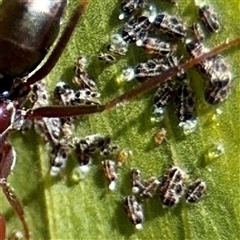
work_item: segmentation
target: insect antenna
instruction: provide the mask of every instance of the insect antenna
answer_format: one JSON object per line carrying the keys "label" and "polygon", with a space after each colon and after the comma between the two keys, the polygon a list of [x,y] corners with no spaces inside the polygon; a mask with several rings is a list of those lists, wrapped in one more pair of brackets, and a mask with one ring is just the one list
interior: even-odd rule
{"label": "insect antenna", "polygon": [[240,45],[240,37],[239,37],[227,42],[221,44],[209,51],[196,58],[192,58],[188,60],[184,63],[176,67],[171,68],[167,70],[160,75],[156,77],[149,78],[140,85],[121,95],[117,97],[103,105],[83,106],[69,106],[65,107],[63,106],[52,106],[39,108],[31,110],[27,113],[27,118],[50,117],[65,117],[103,112],[103,111],[111,109],[118,105],[131,100],[155,88],[159,85],[163,83],[168,79],[173,77],[183,70],[186,70],[203,61],[206,59],[218,54],[226,50]]}

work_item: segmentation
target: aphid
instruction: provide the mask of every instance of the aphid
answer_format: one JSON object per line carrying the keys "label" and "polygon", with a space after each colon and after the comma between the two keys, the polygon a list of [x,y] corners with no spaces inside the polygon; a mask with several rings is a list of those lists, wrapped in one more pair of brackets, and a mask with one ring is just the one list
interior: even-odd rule
{"label": "aphid", "polygon": [[197,39],[193,40],[186,40],[186,48],[188,53],[194,58],[196,58],[200,56],[208,51],[207,47],[206,49],[202,42],[197,40]]}
{"label": "aphid", "polygon": [[144,216],[143,213],[143,209],[141,205],[138,201],[136,197],[132,195],[126,197],[124,202],[125,210],[127,214],[128,217],[134,225],[135,225],[136,229],[142,229],[142,224]]}
{"label": "aphid", "polygon": [[117,171],[116,163],[114,161],[110,160],[106,160],[102,161],[102,164],[106,178],[109,180],[110,184],[109,185],[109,189],[112,190],[110,191],[115,190],[117,177],[117,174],[116,169]]}
{"label": "aphid", "polygon": [[67,159],[71,149],[73,146],[71,142],[67,141],[67,139],[63,138],[59,140],[58,144],[54,145],[51,153],[50,162],[51,169],[50,170],[50,175],[53,176],[57,176],[66,165]]}
{"label": "aphid", "polygon": [[[133,68],[129,68],[123,71],[122,76],[126,81],[129,81],[135,78],[140,82],[142,83],[144,81],[148,78],[159,76],[165,71],[173,67],[178,66],[180,62],[179,58],[173,55],[171,55],[164,58],[158,58],[150,59],[146,62],[140,63],[135,67]],[[181,79],[185,77],[185,72],[181,70],[180,70],[177,77],[179,79]]]}
{"label": "aphid", "polygon": [[160,196],[162,203],[166,206],[171,207],[177,204],[184,193],[184,184],[186,176],[184,171],[177,167],[171,167],[165,174],[162,179],[161,179],[159,188],[160,192]]}
{"label": "aphid", "polygon": [[178,88],[176,93],[176,97],[174,101],[176,106],[176,113],[179,120],[179,126],[183,128],[184,133],[189,133],[195,130],[197,122],[196,119],[194,102],[192,93],[190,89],[187,84],[181,84]]}
{"label": "aphid", "polygon": [[[228,65],[225,60],[221,55],[216,55],[216,56],[206,59],[197,65],[198,68],[205,77],[207,81],[207,86],[205,92],[205,99],[208,103],[213,104],[217,104],[225,100],[228,96],[230,92],[231,86],[231,78],[232,80],[231,72]],[[208,51],[201,42],[195,40],[188,43],[187,48],[188,52],[194,57],[198,57]]]}
{"label": "aphid", "polygon": [[137,11],[144,8],[148,3],[148,0],[122,0],[121,7],[123,12],[119,15],[119,18],[120,20],[124,19],[127,15],[128,16]]}
{"label": "aphid", "polygon": [[73,105],[75,101],[75,92],[69,85],[64,82],[58,82],[54,90],[54,94],[55,100],[59,105]]}
{"label": "aphid", "polygon": [[125,55],[127,53],[128,49],[129,43],[125,41],[124,40],[120,34],[113,34],[111,37],[111,41],[110,46],[109,44],[107,48],[110,52],[120,55]]}
{"label": "aphid", "polygon": [[81,147],[84,151],[86,153],[92,154],[96,152],[96,151],[100,151],[100,154],[103,155],[108,155],[117,151],[118,150],[118,146],[114,144],[111,143],[111,138],[107,136],[104,136],[100,134],[92,134],[94,135],[89,135],[84,138],[79,140],[79,144],[81,144]]}
{"label": "aphid", "polygon": [[157,29],[163,32],[172,37],[180,38],[181,39],[186,37],[186,29],[184,25],[181,20],[175,16],[172,16],[166,13],[159,13],[156,17],[154,21],[154,24]]}
{"label": "aphid", "polygon": [[194,37],[197,41],[201,42],[205,39],[205,35],[199,23],[193,23],[191,27],[191,29],[193,32]]}
{"label": "aphid", "polygon": [[150,178],[150,179],[146,181],[144,189],[140,192],[140,196],[146,198],[150,198],[148,197],[152,198],[155,195],[160,184],[160,182],[157,178],[153,177]]}
{"label": "aphid", "polygon": [[191,203],[195,203],[199,201],[202,198],[206,191],[207,185],[206,187],[206,183],[200,180],[196,180],[195,182],[191,183],[188,187],[186,194],[186,202]]}
{"label": "aphid", "polygon": [[108,53],[101,53],[98,55],[98,59],[101,61],[104,61],[106,63],[111,63],[115,61],[115,57],[112,55]]}
{"label": "aphid", "polygon": [[131,172],[131,177],[132,191],[133,193],[137,193],[142,192],[145,187],[145,181],[142,179],[140,170],[138,169],[132,169]]}
{"label": "aphid", "polygon": [[171,54],[175,52],[176,50],[176,45],[174,45],[165,41],[158,39],[160,38],[147,37],[147,38],[137,41],[136,44],[137,46],[141,46],[145,51],[148,54],[150,54],[162,56],[166,56]]}
{"label": "aphid", "polygon": [[162,143],[166,138],[166,136],[167,132],[165,128],[161,128],[158,132],[157,131],[154,137],[154,142],[158,145],[162,144]]}
{"label": "aphid", "polygon": [[[207,80],[207,87],[205,93],[205,99],[208,103],[212,104],[216,104],[223,101],[228,97],[230,90],[230,86],[232,75],[231,77],[231,72],[228,65],[225,60],[221,55],[216,55],[216,56],[206,59],[198,64],[198,69],[200,69],[201,73],[203,73]],[[195,58],[203,54],[207,51],[206,49],[201,42],[195,40],[187,43],[187,49],[190,54]]]}
{"label": "aphid", "polygon": [[220,102],[224,101],[228,96],[230,92],[232,76],[228,65],[225,60],[221,55],[218,55],[212,58],[207,62],[208,64],[205,63],[205,69],[208,80],[209,79],[205,93],[205,99],[208,103],[213,104],[217,104]]}
{"label": "aphid", "polygon": [[152,25],[147,16],[140,16],[136,18],[137,17],[133,16],[126,22],[123,29],[122,30],[122,36],[123,40],[130,43],[131,42],[136,42],[136,41],[145,39],[148,35],[148,32]]}
{"label": "aphid", "polygon": [[164,112],[167,105],[173,98],[174,88],[174,83],[171,82],[167,82],[158,87],[158,88],[154,96],[154,114],[158,115],[156,116],[161,116]]}
{"label": "aphid", "polygon": [[77,173],[81,175],[81,174],[85,175],[89,172],[90,168],[90,164],[91,165],[93,160],[91,154],[88,152],[87,147],[86,145],[80,143],[79,139],[75,139],[74,145],[75,151],[79,165],[76,169]]}
{"label": "aphid", "polygon": [[199,8],[199,14],[202,21],[206,28],[211,32],[218,32],[220,28],[220,24],[219,19],[217,15],[214,11],[210,6],[205,5]]}
{"label": "aphid", "polygon": [[79,57],[75,63],[74,70],[76,75],[73,79],[73,81],[79,88],[80,89],[87,89],[91,91],[92,92],[98,92],[98,90],[97,86],[95,82],[88,74],[86,70],[87,66],[87,61],[86,57]]}

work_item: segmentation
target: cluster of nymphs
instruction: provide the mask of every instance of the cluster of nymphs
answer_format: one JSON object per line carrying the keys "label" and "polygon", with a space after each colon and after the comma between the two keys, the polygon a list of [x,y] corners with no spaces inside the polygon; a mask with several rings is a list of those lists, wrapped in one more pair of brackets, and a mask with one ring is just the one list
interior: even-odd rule
{"label": "cluster of nymphs", "polygon": [[[28,128],[30,123],[33,123],[36,130],[43,138],[46,141],[47,145],[51,152],[50,161],[50,174],[53,176],[57,176],[66,165],[67,159],[69,155],[74,150],[79,164],[77,168],[78,173],[83,175],[88,172],[90,164],[92,163],[93,155],[97,152],[104,156],[108,156],[116,152],[118,149],[117,145],[111,143],[111,139],[109,137],[99,134],[95,134],[83,137],[78,137],[74,136],[75,126],[75,118],[71,117],[72,118],[48,118],[34,119],[36,120],[25,122],[24,129]],[[79,57],[74,66],[75,75],[73,81],[77,89],[74,89],[64,82],[59,82],[56,86],[54,92],[54,101],[59,105],[83,105],[100,104],[99,97],[100,96],[95,81],[86,73],[86,66],[87,62],[84,57]],[[45,85],[44,80],[33,85],[32,90],[30,95],[30,99],[33,105],[32,108],[42,107],[50,104],[50,98]],[[111,161],[107,160],[105,165],[109,165],[109,169],[111,169]]]}
{"label": "cluster of nymphs", "polygon": [[[135,45],[145,50],[146,53],[154,56],[147,61],[140,63],[134,67],[130,67],[123,71],[122,78],[126,80],[136,79],[140,82],[152,77],[156,77],[160,75],[165,71],[182,63],[183,55],[183,44],[186,49],[186,55],[195,58],[208,51],[204,44],[205,34],[214,33],[220,31],[220,25],[218,16],[211,7],[204,5],[199,7],[199,17],[202,23],[193,23],[191,27],[187,27],[179,16],[172,15],[166,12],[157,11],[157,9],[149,4],[148,0],[123,0],[121,4],[122,9],[118,19],[122,20],[126,20],[120,34],[114,34],[111,38],[111,43],[108,48],[109,52],[116,53],[123,55],[127,53],[130,44]],[[183,129],[185,133],[193,132],[196,127],[197,122],[195,112],[195,107],[193,95],[190,85],[190,80],[186,71],[180,70],[175,80],[169,79],[157,89],[154,99],[154,112],[158,118],[163,116],[166,107],[170,102],[174,103],[179,124]],[[206,79],[205,100],[210,104],[216,104],[225,100],[228,96],[232,79],[229,67],[225,60],[222,56],[218,55],[207,59],[196,66],[196,70]],[[110,55],[105,53],[105,60],[110,59]],[[176,4],[176,0],[168,2]]]}
{"label": "cluster of nymphs", "polygon": [[195,182],[190,182],[186,188],[187,179],[186,174],[183,170],[178,167],[174,166],[167,170],[165,174],[159,179],[155,177],[151,177],[147,180],[142,178],[141,173],[139,169],[132,169],[131,174],[132,194],[126,197],[124,202],[126,211],[129,218],[133,223],[137,229],[141,229],[144,218],[142,203],[145,199],[154,197],[156,195],[160,196],[161,201],[164,207],[172,207],[179,203],[180,199],[184,196],[187,203],[196,203],[202,198],[206,191],[206,183],[198,178]]}

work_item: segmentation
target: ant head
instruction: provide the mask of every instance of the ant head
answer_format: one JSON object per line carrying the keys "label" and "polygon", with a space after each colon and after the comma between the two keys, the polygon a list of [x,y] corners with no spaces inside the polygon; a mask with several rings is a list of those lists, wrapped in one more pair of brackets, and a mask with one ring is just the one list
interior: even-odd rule
{"label": "ant head", "polygon": [[10,102],[5,100],[0,100],[0,134],[1,134],[10,126],[13,112],[14,108],[13,103]]}
{"label": "ant head", "polygon": [[13,77],[8,76],[4,76],[0,74],[0,99],[8,99],[10,91],[11,91],[13,85],[14,79]]}

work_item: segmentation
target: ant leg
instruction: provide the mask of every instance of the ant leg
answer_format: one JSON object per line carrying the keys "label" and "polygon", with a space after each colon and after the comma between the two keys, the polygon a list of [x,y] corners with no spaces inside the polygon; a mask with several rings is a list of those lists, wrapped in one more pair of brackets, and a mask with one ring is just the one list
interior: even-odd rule
{"label": "ant leg", "polygon": [[4,216],[0,214],[0,240],[5,240],[6,234],[6,224]]}
{"label": "ant leg", "polygon": [[176,76],[178,72],[182,70],[186,70],[203,61],[206,59],[218,54],[232,47],[239,46],[240,44],[240,37],[239,37],[229,42],[225,42],[196,58],[192,59],[192,58],[177,67],[174,67],[164,72],[159,76],[150,78],[145,81],[141,84],[127,92],[117,97],[103,105],[83,106],[52,106],[39,108],[31,110],[27,113],[27,118],[50,117],[65,117],[103,112],[104,111],[115,107],[120,104],[131,100],[155,88],[160,84],[164,83],[168,79]]}
{"label": "ant leg", "polygon": [[30,86],[43,78],[48,75],[55,65],[62,54],[77,24],[79,19],[82,15],[88,2],[88,0],[82,0],[78,7],[76,8],[63,32],[60,37],[57,43],[46,62],[44,63],[40,69],[35,72],[32,76],[28,78],[26,82],[21,83],[15,88],[11,94],[11,98],[15,98],[17,96],[22,96],[29,92]]}
{"label": "ant leg", "polygon": [[0,162],[0,186],[2,189],[8,201],[14,210],[17,214],[22,224],[25,236],[26,239],[29,240],[30,238],[29,234],[29,230],[26,222],[25,219],[23,207],[11,188],[10,188],[8,183],[7,182],[7,178],[9,175],[15,163],[15,152],[13,148],[10,144],[6,143],[3,143],[5,144],[1,147]]}
{"label": "ant leg", "polygon": [[75,106],[61,106],[55,105],[57,106],[52,106],[36,108],[37,109],[31,109],[27,112],[26,117],[28,119],[32,119],[45,117],[49,117],[49,118],[53,117],[57,117],[61,118],[70,117],[81,115],[84,115],[94,113],[99,113],[104,111],[105,109],[105,105],[95,105]]}

